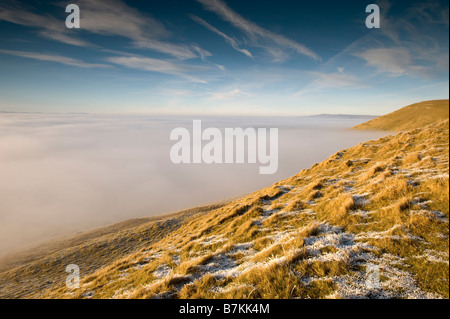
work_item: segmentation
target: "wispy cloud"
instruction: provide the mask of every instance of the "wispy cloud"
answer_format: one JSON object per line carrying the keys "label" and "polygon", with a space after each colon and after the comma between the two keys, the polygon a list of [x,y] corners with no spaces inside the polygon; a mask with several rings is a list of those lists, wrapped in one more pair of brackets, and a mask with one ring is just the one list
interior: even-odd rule
{"label": "wispy cloud", "polygon": [[[97,1],[95,0],[80,0],[76,2],[82,9],[82,17],[81,26],[82,30],[95,34],[109,36],[119,36],[129,39],[136,47],[149,49],[158,52],[163,53],[182,60],[197,58],[202,56],[203,52],[201,52],[192,45],[181,44],[168,41],[172,34],[162,23],[151,17],[143,14],[120,0]],[[41,36],[63,43],[76,46],[94,46],[93,44],[83,40],[76,36],[73,30],[67,29],[63,20],[54,17],[49,15],[39,15],[31,12],[30,8],[26,8],[17,4],[13,5],[0,4],[0,20],[6,21],[25,26],[37,28],[37,33]]]}
{"label": "wispy cloud", "polygon": [[166,54],[181,60],[185,60],[200,57],[210,56],[211,54],[197,45],[190,45],[177,43],[167,40],[173,35],[162,23],[151,17],[142,13],[119,0],[98,1],[92,0],[81,0],[79,5],[83,7],[83,29],[96,34],[114,36],[121,36],[130,39],[134,45],[140,48],[146,48],[158,52]]}
{"label": "wispy cloud", "polygon": [[134,41],[134,44],[136,47],[149,49],[158,52],[166,54],[181,60],[185,60],[197,58],[198,56],[193,48],[186,45],[169,43],[170,42],[161,41],[154,39],[145,39]]}
{"label": "wispy cloud", "polygon": [[378,1],[382,9],[382,27],[379,32],[356,41],[353,45],[346,50],[347,53],[365,60],[367,66],[375,68],[380,73],[395,77],[402,76],[409,76],[429,78],[438,77],[442,74],[443,70],[448,70],[449,61],[448,54],[448,45],[440,41],[436,36],[433,28],[437,25],[448,25],[448,8],[442,8],[438,2],[430,1],[412,5],[400,16],[391,17],[390,13],[391,5],[389,1]]}
{"label": "wispy cloud", "polygon": [[413,60],[409,51],[407,48],[397,47],[399,48],[383,48],[369,49],[363,52],[355,53],[355,56],[359,57],[365,60],[367,65],[376,68],[380,72],[389,74],[393,76],[401,76],[424,71],[424,67],[413,64]]}
{"label": "wispy cloud", "polygon": [[206,50],[201,48],[200,46],[196,45],[194,45],[193,48],[200,56],[203,61],[206,61],[206,57],[207,58],[212,56],[212,53]]}
{"label": "wispy cloud", "polygon": [[176,63],[169,61],[158,59],[144,57],[134,56],[122,56],[120,57],[114,57],[106,58],[109,62],[129,68],[134,69],[173,75],[177,75],[193,82],[200,83],[207,83],[206,81],[202,80],[190,75],[189,73],[197,71],[201,71],[205,69],[204,67],[186,64]]}
{"label": "wispy cloud", "polygon": [[72,36],[66,33],[58,31],[57,31],[44,30],[39,32],[39,35],[59,42],[75,46],[86,47],[91,46],[93,45],[77,37]]}
{"label": "wispy cloud", "polygon": [[343,72],[343,69],[339,68],[337,73],[324,73],[314,72],[313,74],[317,77],[316,82],[318,84],[322,87],[337,88],[355,88],[368,87],[365,85],[363,85],[361,79],[356,76],[351,74],[347,74]]}
{"label": "wispy cloud", "polygon": [[311,83],[293,95],[293,97],[299,97],[305,94],[310,93],[316,93],[325,89],[338,89],[342,90],[359,89],[367,88],[368,87],[363,80],[356,76],[352,74],[345,73],[345,68],[339,67],[336,72],[331,73],[315,72],[308,72],[314,79]]}
{"label": "wispy cloud", "polygon": [[79,0],[78,3],[81,8],[83,8],[82,15],[82,29],[94,33],[108,35],[119,35],[136,41],[143,40],[150,38],[162,38],[170,36],[170,32],[160,22],[149,16],[144,15],[137,10],[129,6],[120,0],[97,1],[95,0]]}
{"label": "wispy cloud", "polygon": [[382,19],[384,27],[380,29],[382,34],[399,44],[402,40],[402,34],[407,33],[420,36],[419,37],[418,41],[421,42],[426,38],[430,39],[429,35],[425,32],[420,32],[420,29],[424,29],[438,25],[449,25],[449,11],[448,7],[444,7],[437,1],[432,0],[415,3],[408,6],[404,13],[401,17],[397,16],[394,19],[390,14],[392,3],[388,0],[379,0],[379,4],[383,8],[382,13]]}
{"label": "wispy cloud", "polygon": [[221,92],[217,92],[211,93],[211,95],[210,99],[215,100],[229,100],[239,98],[251,97],[251,94],[244,92],[239,89],[233,89],[235,90]]}
{"label": "wispy cloud", "polygon": [[208,23],[204,20],[197,16],[193,15],[190,15],[191,19],[201,25],[213,32],[224,38],[226,42],[232,46],[235,50],[242,53],[247,56],[251,58],[253,58],[253,54],[246,49],[244,49],[240,48],[239,45],[235,39],[227,35]]}
{"label": "wispy cloud", "polygon": [[[320,56],[304,45],[299,43],[284,36],[265,29],[246,19],[229,7],[226,3],[221,0],[196,0],[199,2],[205,7],[205,9],[215,13],[223,19],[242,31],[247,35],[254,45],[267,49],[268,53],[273,54],[274,52],[270,50],[274,46],[267,46],[266,42],[268,41],[278,46],[292,50],[299,54],[307,56],[315,60],[321,60]],[[275,57],[279,60],[280,56],[279,52]]]}
{"label": "wispy cloud", "polygon": [[12,23],[29,27],[34,27],[39,29],[38,33],[40,36],[55,40],[67,44],[79,46],[91,46],[88,42],[82,40],[74,34],[72,30],[66,28],[64,22],[54,17],[46,15],[47,16],[36,14],[19,5],[14,2],[10,3],[0,3],[0,21],[6,21]]}
{"label": "wispy cloud", "polygon": [[0,53],[31,59],[43,61],[52,62],[73,66],[85,68],[109,68],[113,66],[103,64],[99,64],[87,63],[83,61],[59,55],[51,54],[44,54],[32,52],[17,51],[9,50],[0,50]]}

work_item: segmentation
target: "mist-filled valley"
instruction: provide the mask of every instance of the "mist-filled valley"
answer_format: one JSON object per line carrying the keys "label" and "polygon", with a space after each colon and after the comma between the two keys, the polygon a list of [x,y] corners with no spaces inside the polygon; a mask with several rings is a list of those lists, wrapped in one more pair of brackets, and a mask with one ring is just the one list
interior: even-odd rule
{"label": "mist-filled valley", "polygon": [[[301,170],[325,159],[338,151],[388,134],[384,132],[368,132],[347,130],[353,126],[367,121],[370,117],[330,116],[269,118],[265,117],[182,117],[61,114],[0,113],[0,255],[21,246],[67,234],[79,232],[132,218],[160,215],[191,207],[234,197],[252,192],[295,174]],[[193,119],[201,119],[204,127],[231,128],[279,128],[279,162],[277,174],[271,175],[260,175],[258,170],[259,164],[187,164],[175,165],[170,158],[170,150],[174,143],[169,137],[173,128],[182,127],[191,130]]]}

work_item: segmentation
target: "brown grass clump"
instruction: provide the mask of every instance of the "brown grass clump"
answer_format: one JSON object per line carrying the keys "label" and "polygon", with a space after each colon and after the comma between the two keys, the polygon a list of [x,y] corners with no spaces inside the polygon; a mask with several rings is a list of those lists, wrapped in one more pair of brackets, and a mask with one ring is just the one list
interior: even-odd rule
{"label": "brown grass clump", "polygon": [[354,198],[348,193],[340,193],[337,197],[328,201],[323,202],[319,205],[317,210],[319,215],[323,220],[327,219],[334,224],[340,225],[342,226],[350,222],[349,213],[353,210],[357,208]]}
{"label": "brown grass clump", "polygon": [[281,256],[285,254],[285,250],[283,246],[283,244],[277,244],[270,246],[254,256],[252,259],[255,263],[256,262],[264,261],[270,258],[275,258]]}
{"label": "brown grass clump", "polygon": [[414,188],[410,185],[409,185],[407,180],[402,177],[398,177],[394,176],[386,179],[377,184],[370,186],[370,190],[375,194],[371,201],[376,203],[380,206],[386,206],[390,205],[394,201],[400,198],[409,197]]}
{"label": "brown grass clump", "polygon": [[211,253],[207,253],[207,254],[197,258],[189,260],[183,263],[176,267],[174,271],[179,274],[188,275],[198,273],[200,270],[200,266],[207,264],[212,258],[214,258],[215,254]]}
{"label": "brown grass clump", "polygon": [[253,247],[255,250],[260,251],[274,242],[273,241],[270,237],[262,237],[264,238],[260,238],[255,241]]}
{"label": "brown grass clump", "polygon": [[303,294],[303,285],[297,276],[293,274],[288,266],[284,265],[276,265],[263,269],[255,269],[241,276],[238,281],[250,286],[255,287],[250,294],[241,295],[242,298],[259,299],[259,298],[266,299],[289,299],[302,296]]}
{"label": "brown grass clump", "polygon": [[260,201],[272,201],[278,198],[285,193],[278,187],[272,187],[267,190],[266,189],[260,197]]}
{"label": "brown grass clump", "polygon": [[359,181],[362,182],[364,182],[373,179],[376,175],[378,173],[383,172],[386,170],[387,166],[385,163],[378,163],[374,165],[363,175],[362,175]]}
{"label": "brown grass clump", "polygon": [[286,206],[285,210],[289,212],[296,211],[298,211],[304,209],[306,205],[305,204],[303,200],[293,200]]}
{"label": "brown grass clump", "polygon": [[317,261],[311,262],[305,261],[300,263],[295,266],[295,270],[302,276],[306,276],[310,277],[310,276],[319,278],[322,277],[333,277],[347,274],[349,271],[350,265],[348,264],[348,260],[334,260],[332,261]]}
{"label": "brown grass clump", "polygon": [[221,281],[217,280],[214,276],[210,275],[206,275],[197,280],[190,284],[185,285],[180,291],[177,296],[178,298],[183,299],[203,299],[205,298],[212,299],[216,297],[216,295],[211,289],[215,287],[219,287],[225,284],[226,282],[225,280]]}

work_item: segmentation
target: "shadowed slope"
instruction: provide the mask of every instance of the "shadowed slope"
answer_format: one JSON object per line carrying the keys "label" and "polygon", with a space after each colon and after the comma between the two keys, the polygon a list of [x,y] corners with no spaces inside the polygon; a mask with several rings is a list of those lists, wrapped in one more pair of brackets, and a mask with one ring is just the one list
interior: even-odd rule
{"label": "shadowed slope", "polygon": [[83,277],[90,274],[106,265],[111,264],[169,235],[195,216],[201,215],[225,205],[227,201],[189,209],[173,214],[164,216],[133,219],[66,238],[45,242],[29,248],[6,255],[0,259],[0,298],[38,298],[49,289],[56,289],[64,285],[66,276],[65,267],[71,264],[76,264],[80,267]]}

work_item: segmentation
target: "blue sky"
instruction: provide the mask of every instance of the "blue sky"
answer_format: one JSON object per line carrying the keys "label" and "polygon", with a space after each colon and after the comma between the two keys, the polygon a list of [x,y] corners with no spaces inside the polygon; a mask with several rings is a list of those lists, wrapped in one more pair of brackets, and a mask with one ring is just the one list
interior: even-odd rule
{"label": "blue sky", "polygon": [[[110,0],[34,1],[2,0],[0,7],[0,111],[39,112],[140,113],[213,115],[303,115],[327,113],[350,114],[384,114],[414,102],[432,99],[449,99],[449,9],[447,1],[302,1],[284,0],[272,1],[250,0],[169,0],[135,1]],[[382,10],[381,29],[366,29],[366,5],[376,2]],[[81,14],[81,29],[67,29],[65,7],[71,3],[79,4]]]}

